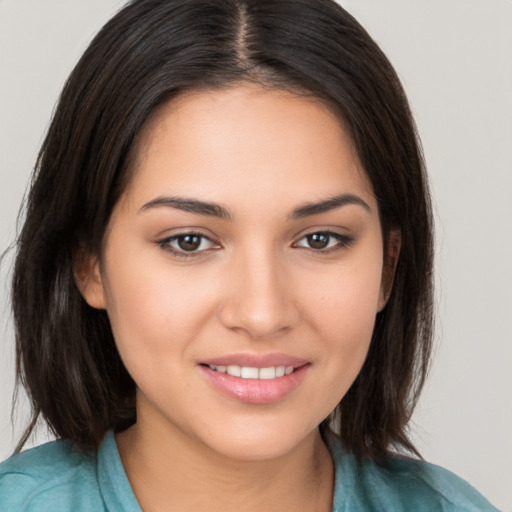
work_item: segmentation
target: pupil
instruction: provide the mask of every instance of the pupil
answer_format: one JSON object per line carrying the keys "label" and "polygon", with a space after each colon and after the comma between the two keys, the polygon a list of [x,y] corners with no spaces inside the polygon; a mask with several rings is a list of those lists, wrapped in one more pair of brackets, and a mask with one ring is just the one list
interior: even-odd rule
{"label": "pupil", "polygon": [[193,251],[199,248],[201,241],[200,236],[196,235],[185,235],[178,238],[178,244],[181,250],[188,251]]}
{"label": "pupil", "polygon": [[311,248],[318,249],[322,249],[326,247],[328,246],[330,236],[324,233],[314,233],[316,234],[308,235],[307,239],[309,244]]}

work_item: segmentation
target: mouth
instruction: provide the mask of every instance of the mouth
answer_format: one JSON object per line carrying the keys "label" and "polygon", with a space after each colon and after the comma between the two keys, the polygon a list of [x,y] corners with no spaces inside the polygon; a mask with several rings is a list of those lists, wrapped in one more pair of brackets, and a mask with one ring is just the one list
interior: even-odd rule
{"label": "mouth", "polygon": [[214,360],[205,361],[199,364],[200,369],[212,387],[223,395],[240,402],[248,404],[269,404],[280,401],[295,391],[300,385],[308,372],[311,365],[308,361],[293,357],[281,355],[271,355],[259,357],[234,355]]}
{"label": "mouth", "polygon": [[297,369],[293,366],[271,366],[262,368],[234,365],[223,366],[221,365],[206,365],[213,371],[244,379],[272,380],[277,378],[281,378],[292,373]]}

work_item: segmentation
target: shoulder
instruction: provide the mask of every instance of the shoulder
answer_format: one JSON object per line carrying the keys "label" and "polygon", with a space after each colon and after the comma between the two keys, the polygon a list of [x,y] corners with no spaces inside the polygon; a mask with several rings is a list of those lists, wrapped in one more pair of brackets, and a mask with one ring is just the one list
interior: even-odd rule
{"label": "shoulder", "polygon": [[392,499],[401,499],[404,510],[413,503],[415,510],[438,510],[458,512],[497,512],[496,508],[483,496],[466,481],[450,471],[439,466],[422,461],[414,460],[395,456],[384,466],[379,466],[372,462],[370,466],[371,479],[386,488],[396,486],[396,490],[390,493]]}
{"label": "shoulder", "polygon": [[373,511],[392,510],[396,512],[431,512],[435,511],[450,512],[500,512],[467,482],[446,469],[425,462],[398,456],[391,457],[385,464],[378,464],[372,460],[358,460],[330,442],[331,451],[335,463],[336,473],[336,484],[334,506],[334,512],[343,510],[360,511]]}
{"label": "shoulder", "polygon": [[[84,507],[86,503],[95,506],[102,502],[98,486],[96,472],[96,455],[83,453],[75,449],[69,441],[54,441],[12,456],[0,465],[0,512],[30,512],[34,511],[43,512],[52,510],[90,510]],[[102,507],[94,510],[102,511]]]}

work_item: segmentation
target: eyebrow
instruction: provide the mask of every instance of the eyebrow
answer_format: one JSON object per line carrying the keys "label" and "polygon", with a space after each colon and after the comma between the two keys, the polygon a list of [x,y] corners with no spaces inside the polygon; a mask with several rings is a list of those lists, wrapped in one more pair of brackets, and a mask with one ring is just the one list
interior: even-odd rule
{"label": "eyebrow", "polygon": [[[169,207],[196,214],[215,217],[227,220],[231,220],[232,216],[226,208],[218,204],[191,198],[186,198],[174,196],[169,197],[163,196],[154,199],[144,204],[139,211],[143,211],[161,207]],[[301,219],[310,216],[316,215],[349,205],[358,205],[363,207],[366,211],[371,211],[370,207],[363,199],[356,195],[352,194],[342,194],[314,203],[307,203],[293,210],[290,216],[291,219]]]}
{"label": "eyebrow", "polygon": [[227,209],[217,204],[191,198],[174,197],[158,197],[144,204],[139,211],[147,210],[159,207],[171,207],[180,210],[200,215],[216,217],[228,220],[231,219],[231,215]]}
{"label": "eyebrow", "polygon": [[342,194],[314,203],[308,203],[293,210],[291,217],[293,219],[298,219],[323,213],[348,205],[359,205],[369,212],[372,211],[370,207],[363,199],[356,195],[352,194]]}

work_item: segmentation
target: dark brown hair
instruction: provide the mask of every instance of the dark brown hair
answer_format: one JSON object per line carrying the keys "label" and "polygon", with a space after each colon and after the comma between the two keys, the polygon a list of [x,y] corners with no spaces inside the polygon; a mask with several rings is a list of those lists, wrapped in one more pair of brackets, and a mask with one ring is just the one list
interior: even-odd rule
{"label": "dark brown hair", "polygon": [[385,457],[394,448],[416,453],[407,435],[407,425],[427,372],[432,334],[432,226],[429,195],[419,143],[406,97],[391,64],[365,30],[333,0],[133,0],[108,22],[92,42],[67,81],[39,156],[27,201],[24,224],[18,239],[12,293],[17,349],[17,376],[28,392],[33,408],[32,421],[19,444],[21,448],[41,415],[57,437],[70,439],[82,450],[97,447],[108,429],[121,430],[135,422],[135,385],[118,356],[107,314],[88,306],[76,288],[72,264],[81,250],[98,254],[111,212],[129,180],[129,156],[136,137],[147,119],[161,105],[181,92],[195,88],[221,88],[249,81],[317,97],[329,103],[349,130],[378,201],[385,242],[393,230],[401,231],[402,245],[393,288],[386,308],[378,314],[369,353],[360,374],[331,417],[322,423],[321,430],[333,429],[350,452],[377,458]]}

